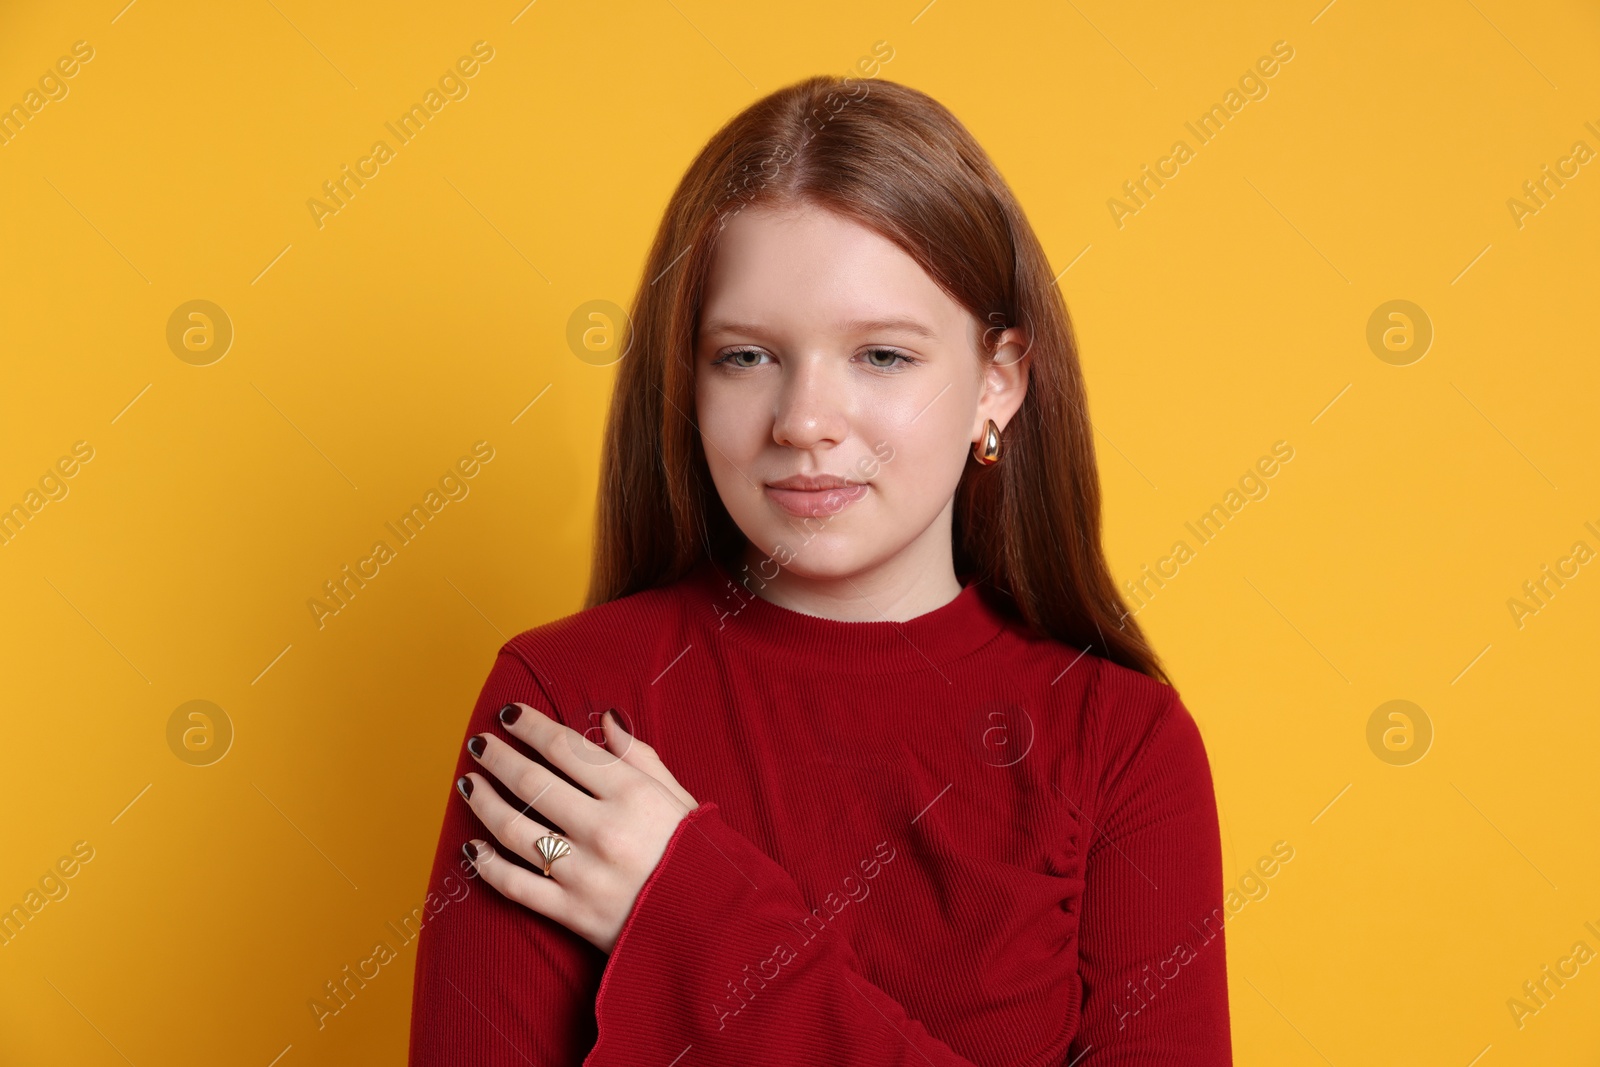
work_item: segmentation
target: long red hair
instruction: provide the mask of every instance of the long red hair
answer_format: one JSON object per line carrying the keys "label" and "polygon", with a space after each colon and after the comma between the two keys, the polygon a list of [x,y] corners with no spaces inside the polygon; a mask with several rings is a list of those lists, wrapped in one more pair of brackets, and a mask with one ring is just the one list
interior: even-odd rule
{"label": "long red hair", "polygon": [[980,145],[948,109],[917,89],[890,81],[813,76],[759,99],[720,128],[690,165],[666,208],[633,303],[603,446],[594,557],[587,607],[675,581],[708,556],[720,562],[733,560],[746,542],[715,491],[694,422],[694,352],[699,309],[717,235],[733,213],[753,205],[811,203],[853,220],[900,246],[940,286],[988,327],[986,347],[1004,326],[1022,326],[1028,335],[1031,360],[1026,398],[1003,432],[1002,457],[990,467],[970,462],[956,489],[953,528],[955,571],[985,584],[1005,611],[1046,635],[1171,684],[1111,577],[1102,549],[1100,488],[1083,378],[1068,312],[1044,251],[1013,194]]}

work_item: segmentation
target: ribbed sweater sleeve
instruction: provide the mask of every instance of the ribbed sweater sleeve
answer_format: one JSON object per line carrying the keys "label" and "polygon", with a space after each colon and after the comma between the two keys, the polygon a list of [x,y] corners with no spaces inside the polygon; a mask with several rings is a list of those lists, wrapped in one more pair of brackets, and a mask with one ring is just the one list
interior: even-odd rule
{"label": "ribbed sweater sleeve", "polygon": [[715,802],[702,802],[680,825],[624,927],[601,984],[598,1003],[599,1043],[586,1063],[595,1067],[632,1067],[639,1064],[689,1062],[706,1067],[745,1067],[750,1064],[974,1067],[907,1014],[900,1004],[864,977],[848,941],[828,929],[809,939],[805,924],[813,917],[793,879],[747,838],[726,825]]}
{"label": "ribbed sweater sleeve", "polygon": [[[1163,688],[1167,702],[1143,737],[1111,735],[1101,759],[1108,778],[1086,860],[1079,940],[1079,974],[1084,987],[1080,1027],[1071,1047],[1074,1067],[1224,1067],[1232,1063],[1224,948],[1220,835],[1209,763],[1196,722],[1173,690]],[[1130,722],[1146,717],[1125,715]]]}
{"label": "ribbed sweater sleeve", "polygon": [[[450,901],[421,927],[414,980],[409,1063],[413,1067],[442,1067],[467,1064],[484,1067],[568,1067],[581,1063],[596,1039],[595,998],[606,955],[558,922],[508,899],[479,878],[460,850],[469,839],[495,840],[451,786],[429,884],[430,892]],[[483,686],[463,736],[454,777],[480,768],[465,750],[465,740],[475,733],[493,732],[504,738],[496,717],[499,709],[512,700],[525,703],[561,721],[537,677],[512,650],[501,650]],[[465,894],[447,892],[451,878],[470,887]]]}

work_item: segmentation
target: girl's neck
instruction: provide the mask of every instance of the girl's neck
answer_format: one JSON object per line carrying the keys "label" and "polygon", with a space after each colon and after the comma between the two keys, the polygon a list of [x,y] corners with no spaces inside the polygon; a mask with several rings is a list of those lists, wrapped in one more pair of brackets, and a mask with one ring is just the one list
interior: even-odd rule
{"label": "girl's neck", "polygon": [[886,561],[851,572],[828,567],[820,549],[771,555],[748,543],[738,562],[753,578],[747,584],[751,591],[769,602],[794,611],[841,621],[904,621],[928,613],[951,602],[963,589],[955,573],[948,533],[942,541],[926,547],[916,541]]}

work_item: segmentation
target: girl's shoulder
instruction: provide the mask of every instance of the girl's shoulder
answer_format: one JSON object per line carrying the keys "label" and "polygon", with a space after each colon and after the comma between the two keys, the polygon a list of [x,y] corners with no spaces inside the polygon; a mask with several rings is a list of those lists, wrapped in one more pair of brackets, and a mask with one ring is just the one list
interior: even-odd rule
{"label": "girl's shoulder", "polygon": [[1160,719],[1182,704],[1176,689],[1168,683],[1105,657],[1093,642],[1081,647],[1042,633],[1018,619],[1007,616],[1004,621],[1005,638],[983,651],[1021,669],[1025,664],[1032,668],[1022,672],[1023,677],[1032,682],[1042,670],[1051,688],[1065,700],[1080,705],[1085,716],[1112,719],[1127,725]]}
{"label": "girl's shoulder", "polygon": [[1149,774],[1153,766],[1162,774],[1209,781],[1209,763],[1199,725],[1175,687],[1139,671],[1096,656],[1096,671],[1087,703],[1094,744],[1094,762],[1098,768],[1102,788],[1110,792],[1120,780]]}
{"label": "girl's shoulder", "polygon": [[507,642],[507,647],[524,652],[565,652],[578,654],[617,640],[635,642],[665,625],[684,618],[695,608],[708,613],[711,609],[703,592],[697,589],[694,576],[690,575],[664,585],[650,588],[568,614],[522,631]]}
{"label": "girl's shoulder", "polygon": [[1203,754],[1194,719],[1173,685],[1105,657],[1092,642],[1086,649],[1045,635],[1019,622],[1011,622],[1004,639],[985,651],[1006,668],[1008,693],[1031,715],[1037,710],[1063,748],[1062,759],[1076,765],[1082,776],[1108,787],[1143,754],[1160,745],[1187,749],[1187,758]]}
{"label": "girl's shoulder", "polygon": [[673,656],[683,649],[687,636],[714,609],[701,582],[692,574],[675,581],[617,598],[526,629],[507,640],[499,651],[519,658],[548,688],[558,687],[561,677],[595,677],[626,670],[637,670],[640,664],[653,662],[670,649]]}

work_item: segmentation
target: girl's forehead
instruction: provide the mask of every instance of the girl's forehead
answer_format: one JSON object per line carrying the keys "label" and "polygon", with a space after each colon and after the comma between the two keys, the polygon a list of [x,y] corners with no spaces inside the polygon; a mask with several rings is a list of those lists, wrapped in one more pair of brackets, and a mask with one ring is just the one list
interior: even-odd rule
{"label": "girl's forehead", "polygon": [[899,246],[859,223],[819,209],[802,219],[791,212],[773,214],[752,210],[737,217],[719,234],[698,317],[701,332],[708,335],[782,330],[815,332],[822,329],[837,335],[897,332],[909,341],[929,339],[968,329],[968,314]]}

